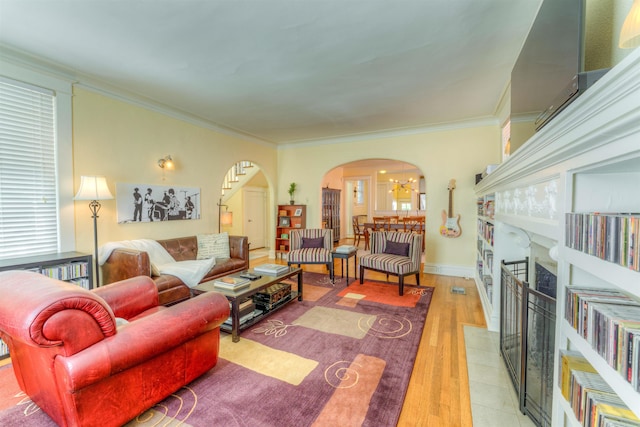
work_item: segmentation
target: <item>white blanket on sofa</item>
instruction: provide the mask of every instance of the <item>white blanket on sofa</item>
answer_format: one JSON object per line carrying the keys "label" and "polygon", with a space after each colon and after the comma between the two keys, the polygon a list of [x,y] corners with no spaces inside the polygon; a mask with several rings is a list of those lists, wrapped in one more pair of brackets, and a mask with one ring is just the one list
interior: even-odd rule
{"label": "white blanket on sofa", "polygon": [[200,282],[215,264],[215,258],[200,260],[177,261],[168,253],[164,247],[154,240],[148,239],[139,239],[137,240],[130,240],[107,243],[99,248],[98,259],[100,265],[104,265],[114,249],[121,248],[129,248],[147,252],[153,269],[157,270],[161,274],[168,274],[176,276],[191,288],[197,286]]}

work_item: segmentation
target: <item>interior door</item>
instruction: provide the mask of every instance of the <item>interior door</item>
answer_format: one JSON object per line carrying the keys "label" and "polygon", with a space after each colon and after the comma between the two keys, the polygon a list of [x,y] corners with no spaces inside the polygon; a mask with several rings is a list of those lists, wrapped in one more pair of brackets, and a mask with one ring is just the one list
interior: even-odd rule
{"label": "interior door", "polygon": [[266,240],[266,190],[258,188],[244,189],[244,222],[243,226],[244,233],[248,238],[250,249],[264,248]]}

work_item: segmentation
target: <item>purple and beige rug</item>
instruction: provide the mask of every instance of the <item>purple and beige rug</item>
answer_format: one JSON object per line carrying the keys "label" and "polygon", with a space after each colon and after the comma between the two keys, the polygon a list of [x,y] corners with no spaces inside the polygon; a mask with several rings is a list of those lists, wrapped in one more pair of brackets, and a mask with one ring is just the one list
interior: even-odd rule
{"label": "purple and beige rug", "polygon": [[[222,426],[226,427],[285,426],[395,426],[400,413],[432,295],[433,288],[405,286],[405,296],[399,297],[397,285],[367,280],[362,286],[356,281],[345,287],[344,280],[331,287],[326,275],[315,273],[304,273],[304,301],[291,303],[243,332],[239,343],[232,343],[230,335],[222,334],[219,362],[215,368],[130,422],[126,426]],[[0,369],[0,426],[55,426],[52,420],[19,391],[10,365]]]}

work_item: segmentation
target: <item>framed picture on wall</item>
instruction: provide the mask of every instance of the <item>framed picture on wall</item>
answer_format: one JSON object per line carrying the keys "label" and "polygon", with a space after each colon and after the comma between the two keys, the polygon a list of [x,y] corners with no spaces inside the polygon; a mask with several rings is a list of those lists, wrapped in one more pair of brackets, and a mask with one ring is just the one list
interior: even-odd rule
{"label": "framed picture on wall", "polygon": [[200,219],[200,188],[162,185],[155,185],[139,183],[116,183],[116,196],[117,222],[121,224],[125,223],[158,222],[176,220],[191,220]]}
{"label": "framed picture on wall", "polygon": [[289,227],[290,225],[290,218],[288,217],[280,217],[279,220],[279,226],[282,227]]}

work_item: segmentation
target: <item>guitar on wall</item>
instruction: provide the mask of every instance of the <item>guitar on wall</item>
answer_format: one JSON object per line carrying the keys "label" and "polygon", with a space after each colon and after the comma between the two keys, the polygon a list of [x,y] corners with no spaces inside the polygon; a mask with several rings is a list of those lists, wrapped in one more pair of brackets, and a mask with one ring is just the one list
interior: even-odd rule
{"label": "guitar on wall", "polygon": [[445,237],[455,238],[460,236],[462,231],[459,224],[460,218],[459,214],[454,217],[453,212],[453,200],[452,198],[455,187],[455,179],[450,179],[448,188],[449,194],[448,211],[442,210],[442,224],[440,228],[440,234]]}

